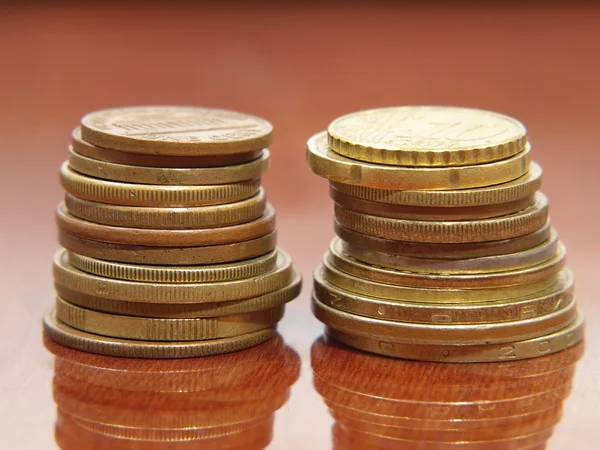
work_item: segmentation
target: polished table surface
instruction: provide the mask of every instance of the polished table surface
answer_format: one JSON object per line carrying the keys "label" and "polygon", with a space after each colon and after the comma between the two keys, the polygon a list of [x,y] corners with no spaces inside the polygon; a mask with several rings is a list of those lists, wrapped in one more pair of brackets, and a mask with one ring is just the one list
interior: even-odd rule
{"label": "polished table surface", "polygon": [[[455,414],[484,420],[507,440],[558,422],[560,400],[570,393],[547,449],[596,449],[600,410],[600,305],[597,298],[600,248],[599,231],[598,131],[600,95],[600,7],[582,3],[466,3],[451,7],[425,1],[422,6],[342,3],[251,4],[138,6],[124,2],[74,3],[15,2],[0,5],[0,148],[3,154],[0,199],[2,222],[0,276],[5,295],[0,325],[1,448],[55,449],[54,433],[66,449],[71,438],[95,445],[89,431],[57,414],[52,394],[64,379],[69,389],[56,397],[95,414],[111,411],[110,418],[149,419],[132,414],[127,407],[153,412],[152,407],[200,409],[214,401],[248,402],[263,413],[238,441],[213,441],[214,448],[260,447],[270,440],[271,423],[267,412],[277,408],[270,449],[391,448],[377,436],[395,434],[395,444],[433,438],[454,439],[461,431],[438,425]],[[325,182],[309,172],[304,161],[304,141],[342,113],[376,106],[417,103],[474,106],[514,115],[527,124],[535,159],[544,167],[543,191],[550,200],[552,219],[568,249],[568,261],[576,276],[578,300],[587,317],[586,353],[576,366],[572,391],[569,386],[580,347],[547,360],[491,371],[488,364],[455,369],[381,358],[351,351],[321,339],[323,328],[310,313],[311,273],[332,239],[332,207]],[[186,104],[216,106],[250,112],[267,118],[275,125],[272,168],[263,181],[270,200],[277,209],[280,246],[289,252],[306,279],[302,296],[289,306],[279,329],[282,339],[247,353],[185,365],[143,361],[117,362],[63,352],[56,360],[42,344],[41,317],[54,301],[50,265],[56,244],[53,211],[63,194],[56,178],[73,127],[83,113],[104,107],[133,104]],[[189,377],[170,379],[173,367],[207,374],[196,379],[210,384],[188,387]],[[536,432],[514,448],[538,448],[548,433]],[[160,395],[141,395],[135,388],[141,378],[143,386],[155,387]],[[499,417],[480,405],[487,401],[500,402]],[[486,431],[462,430],[469,439],[486,439]],[[376,376],[383,373],[393,376],[389,385]],[[422,430],[424,418],[438,423]],[[520,411],[523,419],[511,436]],[[218,430],[232,430],[221,420]],[[273,374],[266,383],[260,372]],[[161,382],[176,392],[161,390]],[[384,417],[372,414],[375,405]],[[293,385],[287,402],[287,384]],[[514,403],[521,396],[530,402]]]}

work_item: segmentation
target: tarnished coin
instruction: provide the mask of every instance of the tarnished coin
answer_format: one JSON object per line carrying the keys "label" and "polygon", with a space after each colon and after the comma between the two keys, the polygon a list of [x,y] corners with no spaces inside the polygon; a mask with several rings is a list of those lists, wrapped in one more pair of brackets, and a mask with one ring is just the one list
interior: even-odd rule
{"label": "tarnished coin", "polygon": [[184,156],[244,153],[266,148],[270,144],[272,135],[272,125],[265,120],[254,116],[226,110],[196,107],[174,106],[140,106],[136,107],[115,108],[92,112],[81,119],[81,134],[83,139],[92,144],[104,148],[146,154]]}
{"label": "tarnished coin", "polygon": [[522,123],[513,118],[498,113],[477,109],[443,106],[403,106],[366,110],[353,113],[337,118],[328,126],[329,146],[337,153],[358,160],[376,163],[403,166],[461,166],[491,162],[507,158],[523,151],[527,142],[526,130]]}
{"label": "tarnished coin", "polygon": [[578,310],[577,317],[568,326],[552,333],[530,339],[501,344],[473,345],[432,345],[410,344],[398,342],[393,339],[361,336],[328,327],[325,332],[336,340],[354,348],[373,353],[407,359],[442,362],[443,361],[457,363],[511,361],[532,358],[552,354],[571,347],[584,339],[584,317],[582,312]]}
{"label": "tarnished coin", "polygon": [[68,326],[57,319],[54,311],[50,311],[44,318],[44,331],[51,339],[64,346],[87,352],[114,356],[138,358],[185,358],[228,353],[252,347],[266,341],[274,336],[276,332],[275,328],[267,329],[244,335],[234,337],[200,341],[162,342],[158,342],[112,338],[87,333]]}
{"label": "tarnished coin", "polygon": [[56,318],[69,326],[83,331],[99,335],[127,339],[155,341],[194,341],[223,338],[242,335],[274,327],[283,316],[284,306],[249,313],[209,318],[186,318],[182,319],[162,318],[149,318],[109,314],[79,307],[57,297],[56,306]]}
{"label": "tarnished coin", "polygon": [[339,183],[364,186],[373,188],[403,190],[446,190],[474,188],[496,185],[514,180],[527,173],[530,160],[530,148],[528,143],[524,151],[505,159],[484,164],[450,167],[427,167],[429,168],[384,165],[358,161],[343,156],[331,150],[328,145],[326,132],[321,132],[310,138],[307,144],[307,158],[310,169],[317,175]]}

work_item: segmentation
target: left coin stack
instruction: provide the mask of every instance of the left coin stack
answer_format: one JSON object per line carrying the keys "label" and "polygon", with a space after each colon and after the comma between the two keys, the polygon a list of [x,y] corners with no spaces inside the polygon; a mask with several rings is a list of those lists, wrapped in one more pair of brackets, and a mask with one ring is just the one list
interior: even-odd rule
{"label": "left coin stack", "polygon": [[56,306],[43,320],[47,336],[63,345],[85,351],[116,356],[159,358],[191,357],[231,352],[254,346],[271,338],[284,312],[284,305],[299,294],[302,279],[292,266],[290,257],[276,246],[275,213],[260,185],[260,178],[268,168],[272,125],[263,119],[230,111],[201,108],[156,106],[112,109],[94,112],[82,118],[80,127],[74,129],[68,160],[60,168],[60,178],[67,195],[56,211],[60,242],[63,248],[54,259]]}

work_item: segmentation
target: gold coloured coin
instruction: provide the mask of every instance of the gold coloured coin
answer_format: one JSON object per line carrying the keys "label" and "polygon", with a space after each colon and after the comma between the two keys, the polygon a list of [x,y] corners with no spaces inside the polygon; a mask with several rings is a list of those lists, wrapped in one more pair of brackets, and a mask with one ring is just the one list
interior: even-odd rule
{"label": "gold coloured coin", "polygon": [[535,294],[502,301],[460,304],[438,304],[431,302],[410,302],[394,300],[389,300],[357,294],[340,288],[327,281],[320,270],[316,270],[314,274],[314,296],[327,306],[348,313],[391,321],[442,324],[460,324],[493,323],[524,320],[537,317],[551,313],[562,308],[573,300],[574,285],[572,272],[566,269],[559,274],[557,284]]}
{"label": "gold coloured coin", "polygon": [[500,184],[514,180],[524,175],[528,170],[530,159],[530,150],[528,145],[525,150],[509,158],[490,163],[466,166],[452,167],[433,167],[429,168],[413,167],[391,166],[356,161],[338,154],[329,149],[326,132],[321,132],[310,138],[307,145],[307,159],[309,167],[317,175],[339,183],[363,186],[382,189],[409,190],[446,190],[476,188]]}
{"label": "gold coloured coin", "polygon": [[248,199],[256,195],[260,188],[260,179],[249,180],[233,184],[192,186],[149,185],[109,181],[82,175],[70,169],[66,162],[61,166],[60,173],[61,186],[70,194],[80,199],[117,205],[141,207],[191,207],[215,205],[237,202]]}
{"label": "gold coloured coin", "polygon": [[82,294],[101,297],[112,300],[121,300],[133,302],[152,303],[188,303],[223,302],[255,297],[279,290],[288,285],[293,279],[293,271],[290,257],[279,249],[275,269],[264,274],[248,279],[235,280],[226,282],[202,283],[153,283],[111,279],[92,275],[74,268],[68,261],[67,252],[63,251],[58,252],[55,258],[53,270],[56,289],[60,296],[63,287]]}
{"label": "gold coloured coin", "polygon": [[556,284],[557,276],[548,277],[531,283],[483,288],[431,288],[400,286],[372,281],[350,275],[337,269],[325,258],[323,264],[317,267],[317,270],[322,270],[323,276],[326,280],[341,288],[352,292],[369,296],[393,300],[421,302],[446,303],[455,304],[507,300],[535,294]]}
{"label": "gold coloured coin", "polygon": [[330,124],[328,129],[329,145],[333,151],[353,159],[369,162],[401,166],[460,166],[485,163],[505,159],[522,151],[527,143],[526,129],[520,122],[513,118],[498,113],[477,109],[443,106],[401,106],[360,111],[339,117]]}
{"label": "gold coloured coin", "polygon": [[251,115],[220,109],[178,106],[141,106],[107,109],[93,112],[81,118],[81,135],[84,140],[99,147],[136,153],[173,156],[185,156],[244,153],[265,148],[270,144],[272,136],[272,126],[268,121]]}
{"label": "gold coloured coin", "polygon": [[427,361],[461,363],[511,361],[538,357],[555,353],[571,347],[584,339],[584,317],[582,312],[578,311],[577,318],[565,328],[549,334],[530,339],[501,344],[475,345],[431,345],[407,344],[390,339],[354,335],[347,332],[335,330],[329,326],[326,330],[327,334],[336,340],[351,347],[365,351],[400,358]]}
{"label": "gold coloured coin", "polygon": [[[393,261],[396,255],[412,257],[423,257],[450,260],[456,260],[503,255],[525,251],[541,245],[551,237],[551,229],[549,220],[542,228],[532,233],[510,239],[503,240],[454,244],[440,243],[425,243],[385,239],[357,232],[344,227],[335,219],[334,224],[335,233],[345,242],[345,250],[354,257],[360,260],[368,262],[365,255],[374,252],[379,252],[382,261]],[[379,265],[387,266],[383,262]]]}
{"label": "gold coloured coin", "polygon": [[358,185],[330,182],[332,188],[342,193],[355,197],[375,202],[400,205],[439,208],[454,208],[491,205],[513,202],[520,199],[531,196],[540,189],[542,177],[542,168],[536,163],[532,161],[526,174],[510,182],[489,186],[482,188],[450,190],[411,190],[377,189]]}
{"label": "gold coloured coin", "polygon": [[467,289],[514,285],[532,283],[553,277],[565,266],[566,252],[564,246],[559,243],[556,253],[549,259],[536,265],[499,272],[495,272],[468,274],[460,273],[453,274],[439,273],[420,273],[410,270],[401,270],[393,268],[385,268],[362,262],[350,256],[344,252],[341,240],[334,238],[331,243],[329,252],[326,257],[330,265],[350,275],[372,281],[394,285],[430,288],[452,288]]}
{"label": "gold coloured coin", "polygon": [[300,293],[302,281],[300,275],[294,271],[293,278],[290,284],[279,290],[260,296],[247,299],[212,303],[169,304],[132,302],[106,299],[101,297],[86,295],[67,289],[61,289],[61,297],[70,303],[86,308],[104,312],[143,317],[172,318],[184,318],[215,317],[236,314],[241,314],[278,307],[296,298]]}
{"label": "gold coloured coin", "polygon": [[455,221],[432,221],[393,219],[358,213],[348,210],[337,204],[335,206],[335,218],[344,227],[362,233],[393,240],[422,242],[427,243],[465,243],[503,240],[525,235],[532,233],[544,226],[548,220],[548,205],[546,197],[542,193],[537,193],[535,203],[526,209],[517,213],[502,217],[490,219]]}
{"label": "gold coloured coin", "polygon": [[69,252],[67,256],[70,264],[77,269],[95,275],[108,278],[155,283],[207,283],[238,280],[258,276],[274,269],[277,258],[277,251],[273,251],[263,256],[233,263],[214,265],[182,266],[135,265],[111,262],[88,257]]}
{"label": "gold coloured coin", "polygon": [[105,336],[128,339],[155,341],[196,341],[237,336],[254,332],[274,327],[283,316],[284,306],[250,313],[219,317],[205,318],[172,319],[168,318],[148,318],[109,314],[82,308],[64,301],[58,298],[56,302],[56,318],[69,326],[86,332]]}
{"label": "gold coloured coin", "polygon": [[80,238],[67,233],[59,229],[58,236],[59,243],[68,250],[82,255],[99,259],[118,262],[154,265],[194,265],[227,263],[244,260],[260,256],[270,252],[276,247],[276,232],[251,240],[219,245],[174,247],[118,244]]}
{"label": "gold coloured coin", "polygon": [[231,184],[259,178],[268,170],[270,155],[268,149],[262,150],[262,156],[252,161],[236,165],[200,168],[184,168],[148,167],[120,164],[93,159],[75,152],[71,148],[69,152],[68,163],[73,170],[91,177],[121,182],[158,185],[208,185]]}
{"label": "gold coloured coin", "polygon": [[100,336],[78,330],[63,323],[57,319],[54,311],[50,311],[44,318],[44,330],[48,337],[61,345],[90,353],[102,354],[110,356],[141,358],[185,358],[228,353],[252,347],[268,340],[274,336],[276,332],[274,328],[264,330],[240,336],[212,340],[198,341],[164,342],[158,342],[134,340],[130,340]]}
{"label": "gold coloured coin", "polygon": [[491,218],[513,214],[525,209],[534,203],[534,195],[506,203],[479,206],[463,207],[429,207],[411,206],[390,204],[366,200],[343,193],[331,187],[330,196],[335,203],[348,210],[364,214],[397,219],[433,221],[431,220],[446,220],[450,221],[483,219]]}
{"label": "gold coloured coin", "polygon": [[263,215],[266,205],[266,197],[262,187],[257,194],[251,198],[233,203],[207,206],[180,208],[159,208],[112,205],[79,199],[69,194],[65,194],[65,205],[70,214],[81,219],[106,225],[135,228],[158,229],[191,229],[216,228],[220,226],[235,225],[252,221]]}
{"label": "gold coloured coin", "polygon": [[419,344],[433,344],[468,345],[504,343],[533,338],[555,332],[568,326],[574,319],[576,315],[576,302],[572,301],[560,309],[549,314],[519,321],[481,324],[426,324],[406,322],[394,322],[351,314],[337,310],[326,305],[313,296],[312,308],[316,318],[331,328],[362,336],[391,338],[396,342]]}
{"label": "gold coloured coin", "polygon": [[167,168],[185,168],[216,167],[242,164],[260,158],[262,149],[251,152],[236,154],[213,155],[203,156],[169,156],[126,152],[98,147],[91,144],[83,140],[81,136],[81,127],[76,127],[72,133],[72,148],[74,152],[88,157],[93,159],[115,163],[136,166],[156,167]]}
{"label": "gold coloured coin", "polygon": [[181,247],[212,246],[254,240],[275,232],[275,212],[273,207],[267,203],[264,213],[260,218],[242,224],[212,228],[172,230],[164,229],[150,229],[119,227],[100,224],[80,219],[68,213],[64,204],[62,202],[58,207],[56,213],[56,219],[59,229],[69,234],[80,238],[109,243],[131,245],[169,247]]}

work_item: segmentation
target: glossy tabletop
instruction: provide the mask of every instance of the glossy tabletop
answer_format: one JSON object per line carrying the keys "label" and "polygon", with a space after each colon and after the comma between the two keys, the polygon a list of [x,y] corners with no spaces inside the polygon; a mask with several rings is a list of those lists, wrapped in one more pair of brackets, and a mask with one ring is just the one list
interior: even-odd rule
{"label": "glossy tabletop", "polygon": [[[431,442],[474,442],[468,449],[508,448],[541,449],[548,437],[548,449],[596,449],[600,410],[600,305],[598,298],[600,201],[598,133],[600,94],[600,7],[582,3],[466,3],[450,8],[443,3],[425,2],[420,6],[386,3],[279,3],[167,4],[142,7],[124,2],[66,3],[23,2],[0,5],[0,146],[3,172],[0,178],[1,238],[0,276],[5,295],[0,322],[1,448],[32,449],[87,448],[256,448],[289,449],[370,448],[437,449],[454,448]],[[549,198],[552,220],[568,250],[568,264],[575,271],[578,302],[586,314],[587,328],[584,357],[582,345],[540,359],[496,365],[446,365],[395,360],[353,351],[322,338],[323,328],[310,313],[311,276],[333,236],[332,207],[325,182],[306,169],[305,140],[341,114],[365,108],[399,104],[454,104],[496,110],[519,118],[528,127],[534,159],[545,169],[542,190]],[[256,114],[273,122],[272,166],[263,183],[270,201],[276,206],[280,246],[290,253],[305,279],[302,295],[288,307],[279,328],[280,337],[246,352],[188,361],[129,360],[88,355],[42,342],[41,317],[54,301],[50,264],[57,245],[53,212],[63,193],[57,181],[59,164],[66,156],[70,133],[84,112],[105,107],[136,104],[183,104],[217,106]],[[166,438],[203,439],[203,447],[157,444]]]}

